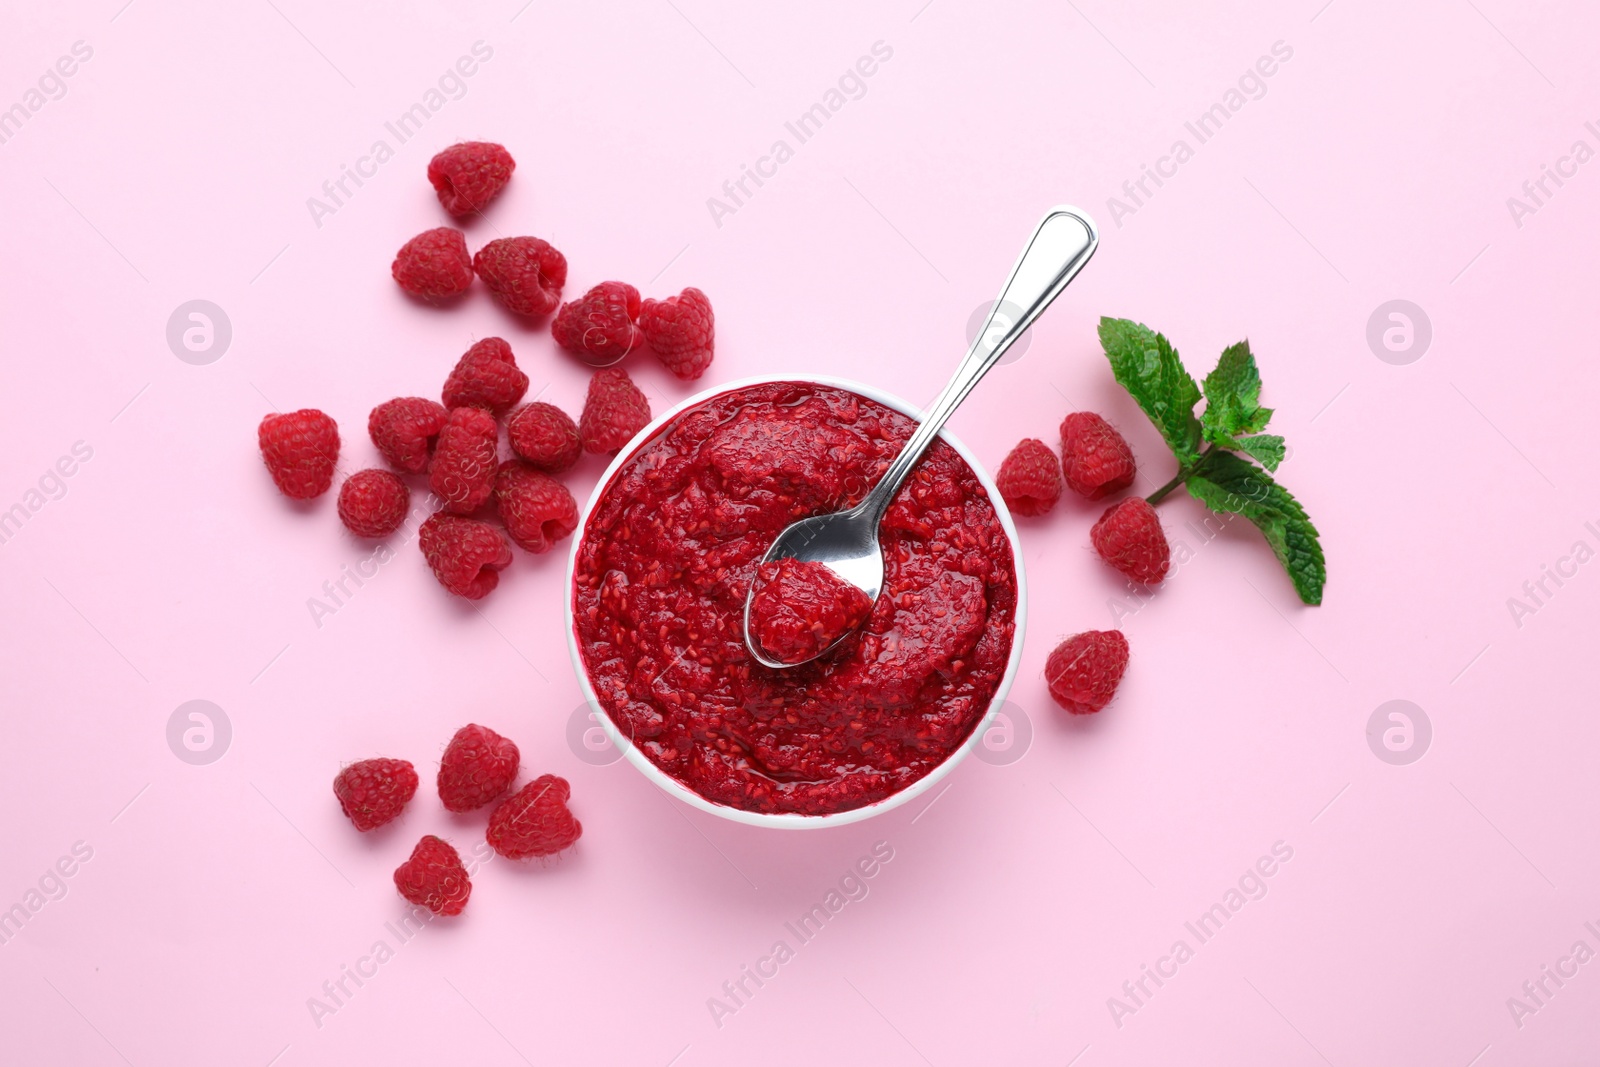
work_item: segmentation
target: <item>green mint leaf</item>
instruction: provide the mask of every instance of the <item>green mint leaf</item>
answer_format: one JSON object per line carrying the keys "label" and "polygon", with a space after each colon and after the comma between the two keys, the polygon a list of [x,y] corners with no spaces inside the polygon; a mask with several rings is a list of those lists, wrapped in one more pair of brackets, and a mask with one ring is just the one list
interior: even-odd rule
{"label": "green mint leaf", "polygon": [[1245,453],[1271,471],[1275,471],[1285,456],[1285,442],[1283,437],[1271,434],[1261,434],[1232,439],[1232,444],[1220,443],[1221,447],[1230,448]]}
{"label": "green mint leaf", "polygon": [[1226,448],[1236,447],[1230,441],[1240,435],[1254,434],[1264,429],[1273,411],[1258,405],[1262,382],[1247,340],[1231,346],[1223,352],[1216,366],[1203,382],[1207,405],[1201,419],[1205,439]]}
{"label": "green mint leaf", "polygon": [[1212,452],[1185,483],[1190,494],[1215,512],[1241,514],[1259,528],[1287,572],[1301,600],[1308,605],[1320,605],[1326,577],[1325,561],[1316,530],[1298,501],[1264,471],[1229,452]]}
{"label": "green mint leaf", "polygon": [[1102,318],[1099,325],[1099,337],[1116,379],[1131,395],[1161,433],[1181,465],[1193,462],[1199,454],[1202,427],[1192,411],[1200,398],[1200,390],[1165,337],[1138,323],[1123,319]]}

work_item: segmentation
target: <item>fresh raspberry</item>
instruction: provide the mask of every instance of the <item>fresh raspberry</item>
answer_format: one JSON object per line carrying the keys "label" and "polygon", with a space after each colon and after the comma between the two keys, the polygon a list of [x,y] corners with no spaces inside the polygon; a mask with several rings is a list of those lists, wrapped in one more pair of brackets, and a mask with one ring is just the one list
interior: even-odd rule
{"label": "fresh raspberry", "polygon": [[369,831],[385,824],[397,817],[416,792],[419,780],[413,765],[404,759],[376,758],[352,763],[341,770],[334,780],[333,789],[343,811],[359,831]]}
{"label": "fresh raspberry", "polygon": [[451,409],[466,406],[486,408],[498,415],[519,401],[527,390],[529,378],[518,368],[510,344],[498,337],[488,337],[473,344],[462,356],[448,377],[443,389],[442,399],[445,407]]}
{"label": "fresh raspberry", "polygon": [[534,402],[517,409],[507,421],[508,436],[512,449],[530,465],[551,474],[560,474],[571,468],[581,456],[582,447],[577,425],[564,411],[549,403]]}
{"label": "fresh raspberry", "polygon": [[443,753],[438,778],[438,792],[444,807],[451,812],[462,813],[477,810],[501,796],[512,784],[520,765],[520,754],[516,744],[492,730],[477,724],[469,724],[456,732]]}
{"label": "fresh raspberry", "polygon": [[401,896],[412,904],[424,906],[435,914],[453,916],[461,913],[469,900],[472,888],[469,876],[456,849],[447,842],[434,835],[425,835],[418,843],[408,860],[394,871],[394,882]]}
{"label": "fresh raspberry", "polygon": [[368,428],[371,439],[384,459],[398,470],[409,473],[421,473],[427,468],[435,440],[447,421],[449,412],[437,402],[419,397],[393,398],[374,408],[369,417]]}
{"label": "fresh raspberry", "polygon": [[516,166],[515,161],[502,145],[486,142],[463,142],[448,147],[434,156],[428,166],[427,175],[446,211],[455,217],[465,217],[480,211],[503,190]]}
{"label": "fresh raspberry", "polygon": [[492,494],[498,462],[498,426],[493,415],[481,408],[461,407],[450,412],[447,423],[439,434],[429,472],[430,489],[443,501],[443,510],[457,514],[469,514],[484,504]]}
{"label": "fresh raspberry", "polygon": [[567,278],[567,263],[563,254],[542,239],[524,236],[493,240],[480,249],[473,258],[473,268],[485,285],[509,310],[524,316],[544,316],[556,310]]}
{"label": "fresh raspberry", "polygon": [[500,530],[488,523],[442,513],[433,514],[420,526],[418,541],[426,560],[440,582],[449,592],[472,600],[481,599],[497,586],[498,572],[512,562],[511,547]]}
{"label": "fresh raspberry", "polygon": [[330,488],[340,448],[340,440],[336,424],[333,419],[317,409],[304,409],[287,414],[269,414],[262,419],[258,429],[258,440],[263,459],[278,489],[291,498],[304,500],[319,496]]}
{"label": "fresh raspberry", "polygon": [[1028,438],[1021,441],[1004,459],[995,480],[1006,505],[1017,515],[1030,517],[1043,515],[1054,507],[1062,494],[1062,482],[1059,464],[1053,451],[1039,439]]}
{"label": "fresh raspberry", "polygon": [[708,299],[701,290],[691,287],[683,290],[681,294],[661,300],[647,299],[643,301],[638,321],[644,339],[668,369],[680,380],[693,380],[700,377],[714,358],[714,315]]}
{"label": "fresh raspberry", "polygon": [[622,282],[608,281],[594,287],[578,300],[562,304],[552,323],[552,335],[561,346],[592,366],[608,366],[621,360],[629,351],[643,343],[643,335],[636,324],[641,308],[639,292],[632,286]]}
{"label": "fresh raspberry", "polygon": [[758,566],[750,607],[750,632],[769,659],[786,664],[801,663],[822,653],[844,635],[858,626],[872,610],[873,602],[866,593],[822,563],[786,558]]}
{"label": "fresh raspberry", "polygon": [[1074,412],[1066,417],[1060,428],[1062,443],[1062,470],[1067,486],[1089,499],[1098,499],[1131,486],[1137,473],[1133,452],[1121,434],[1100,416],[1091,412]]}
{"label": "fresh raspberry", "polygon": [[1081,632],[1062,642],[1048,657],[1045,673],[1050,694],[1062,708],[1073,714],[1097,713],[1111,701],[1128,663],[1129,645],[1122,632],[1113,630]]}
{"label": "fresh raspberry", "polygon": [[402,246],[392,264],[393,277],[403,290],[414,296],[431,299],[449,298],[466,291],[474,276],[463,232],[446,226],[422,232]]}
{"label": "fresh raspberry", "polygon": [[592,453],[615,453],[649,423],[651,416],[648,400],[621,368],[609,368],[598,371],[591,380],[579,424],[580,437],[585,450]]}
{"label": "fresh raspberry", "polygon": [[512,859],[551,856],[574,844],[582,834],[581,824],[566,807],[570,792],[569,783],[562,777],[547,774],[539,777],[505,800],[491,814],[486,836],[489,844],[501,856]]}
{"label": "fresh raspberry", "polygon": [[1100,557],[1134,582],[1152,585],[1159,584],[1164,578],[1169,567],[1170,549],[1154,508],[1143,498],[1131,497],[1111,505],[1091,529],[1091,540]]}
{"label": "fresh raspberry", "polygon": [[561,482],[516,460],[508,460],[500,465],[495,484],[495,496],[500,517],[512,542],[532,553],[543,553],[574,531],[578,522],[577,506],[571,493]]}
{"label": "fresh raspberry", "polygon": [[357,472],[344,482],[339,493],[337,508],[340,519],[351,532],[360,537],[379,538],[387,536],[400,527],[409,511],[410,503],[409,489],[397,475],[382,469],[368,469]]}

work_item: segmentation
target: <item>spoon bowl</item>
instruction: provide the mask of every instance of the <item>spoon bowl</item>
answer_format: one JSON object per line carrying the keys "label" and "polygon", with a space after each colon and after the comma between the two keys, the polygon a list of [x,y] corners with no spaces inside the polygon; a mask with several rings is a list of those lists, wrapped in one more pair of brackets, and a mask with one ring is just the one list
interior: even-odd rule
{"label": "spoon bowl", "polygon": [[[860,589],[874,602],[881,591],[884,578],[884,564],[876,533],[877,523],[868,524],[857,515],[863,504],[849,510],[802,519],[786,527],[761,562],[766,563],[788,558],[822,563],[846,581]],[[780,669],[808,661],[824,654],[848,635],[848,631],[812,656],[791,661],[773,659],[751,632],[751,610],[757,585],[753,582],[744,607],[743,624],[747,650],[753,658],[767,667]],[[783,550],[778,553],[779,542],[784,542]]]}

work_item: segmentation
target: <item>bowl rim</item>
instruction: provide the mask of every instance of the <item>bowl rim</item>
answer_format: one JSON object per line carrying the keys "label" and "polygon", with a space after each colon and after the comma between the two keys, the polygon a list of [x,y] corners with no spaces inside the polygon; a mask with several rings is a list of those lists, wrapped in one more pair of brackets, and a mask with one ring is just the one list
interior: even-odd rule
{"label": "bowl rim", "polygon": [[751,812],[707,799],[656,766],[612,721],[595,692],[582,657],[575,628],[574,603],[576,562],[592,513],[624,463],[658,435],[679,413],[719,395],[753,385],[788,382],[823,385],[851,391],[920,421],[924,411],[888,391],[850,379],[826,375],[778,374],[744,377],[711,387],[685,398],[651,420],[609,463],[582,509],[568,554],[563,596],[563,619],[569,654],[582,694],[595,718],[619,752],[652,783],[672,797],[698,809],[738,823],[782,829],[819,829],[856,823],[897,808],[928,792],[973,750],[1002,709],[1020,666],[1027,618],[1027,591],[1020,540],[1008,508],[991,476],[968,447],[945,427],[938,435],[966,461],[990,497],[1012,551],[1017,590],[1013,636],[1006,667],[984,714],[967,739],[929,772],[905,788],[866,806],[823,815]]}

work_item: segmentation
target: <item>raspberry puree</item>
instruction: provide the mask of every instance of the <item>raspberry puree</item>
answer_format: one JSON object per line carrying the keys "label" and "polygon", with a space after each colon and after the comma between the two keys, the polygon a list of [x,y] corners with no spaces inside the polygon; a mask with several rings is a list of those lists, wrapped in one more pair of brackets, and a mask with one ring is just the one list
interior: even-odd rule
{"label": "raspberry puree", "polygon": [[873,606],[868,594],[819,562],[786,558],[758,566],[747,622],[750,636],[767,660],[783,664],[797,664],[814,657],[862,622]]}
{"label": "raspberry puree", "polygon": [[891,505],[880,531],[886,570],[883,592],[861,627],[818,660],[779,671],[752,661],[742,641],[743,605],[759,561],[779,531],[794,519],[849,507],[863,498],[916,426],[910,418],[855,393],[810,382],[756,384],[719,395],[681,413],[621,465],[584,528],[575,566],[575,633],[592,686],[610,717],[661,770],[713,802],[764,813],[828,814],[872,804],[919,780],[964,743],[985,713],[1006,669],[1014,631],[1016,577],[1010,545],[989,496],[966,462],[945,442],[936,440]]}

